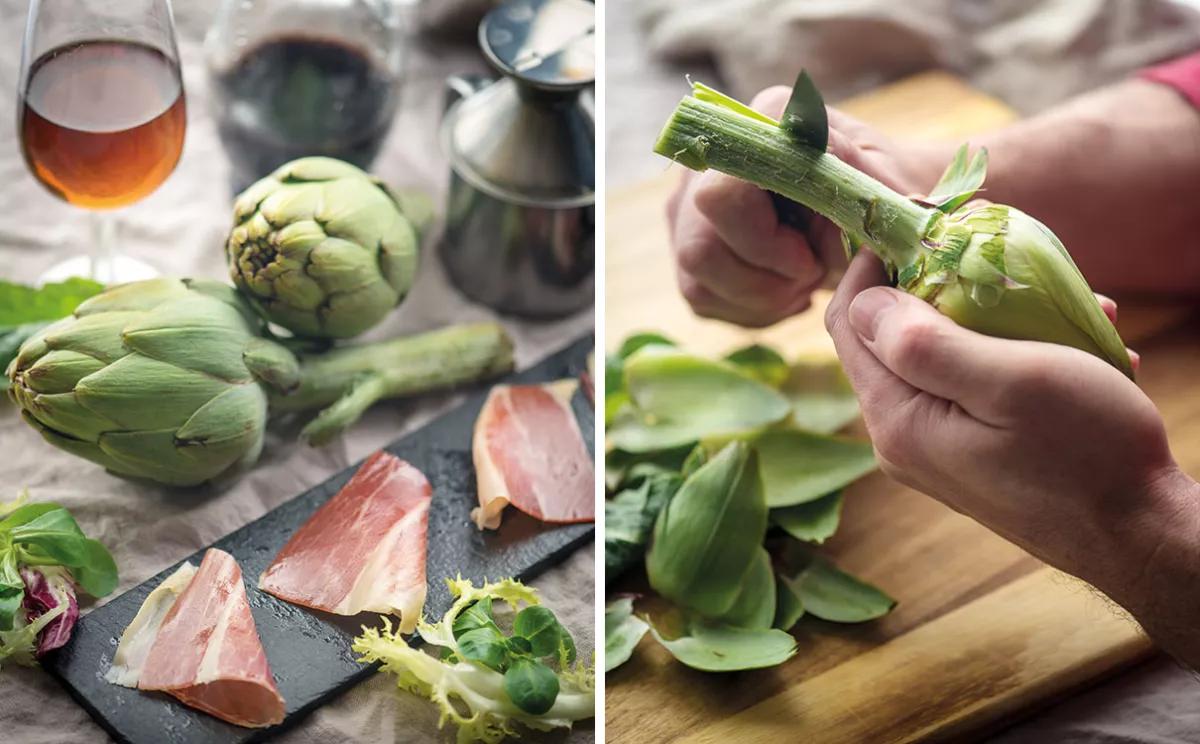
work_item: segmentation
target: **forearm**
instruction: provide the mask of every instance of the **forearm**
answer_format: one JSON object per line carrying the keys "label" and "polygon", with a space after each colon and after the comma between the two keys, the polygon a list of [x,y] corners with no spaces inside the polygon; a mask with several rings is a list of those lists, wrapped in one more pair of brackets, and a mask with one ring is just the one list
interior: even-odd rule
{"label": "forearm", "polygon": [[[1200,671],[1200,484],[1176,469],[1154,484],[1146,500],[1156,506],[1142,515],[1118,515],[1106,555],[1079,573],[1132,614],[1160,647],[1190,669]],[[1097,575],[1089,577],[1088,572],[1097,569],[1096,563],[1103,566]]]}
{"label": "forearm", "polygon": [[987,147],[991,160],[983,197],[1020,208],[1046,223],[1060,237],[1094,288],[1100,291],[1192,295],[1200,293],[1200,214],[1193,196],[1200,187],[1200,114],[1170,87],[1145,81],[1128,81],[1079,98],[1060,107],[981,138],[978,143]]}

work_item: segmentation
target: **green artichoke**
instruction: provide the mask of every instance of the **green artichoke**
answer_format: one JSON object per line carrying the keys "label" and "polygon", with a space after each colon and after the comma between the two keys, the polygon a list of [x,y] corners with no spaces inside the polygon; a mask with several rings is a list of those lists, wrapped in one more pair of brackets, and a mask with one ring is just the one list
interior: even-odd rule
{"label": "green artichoke", "polygon": [[882,259],[900,288],[925,300],[964,327],[998,337],[1050,342],[1075,347],[1101,358],[1132,379],[1134,371],[1124,344],[1064,246],[1044,224],[1012,207],[996,204],[981,206],[968,203],[983,184],[987,159],[982,150],[969,160],[964,145],[928,199],[905,197],[826,152],[828,133],[824,104],[810,80],[802,73],[781,122],[773,120],[699,83],[692,97],[683,98],[660,135],[654,151],[694,170],[717,169],[801,203],[840,226],[849,252],[865,245]]}
{"label": "green artichoke", "polygon": [[458,385],[512,370],[512,343],[499,325],[488,323],[455,326],[414,336],[300,357],[266,335],[265,323],[233,287],[213,282],[164,278],[117,286],[82,303],[73,315],[44,329],[24,342],[8,368],[9,392],[25,419],[53,445],[104,466],[116,474],[179,486],[199,484],[253,463],[260,453],[269,411],[282,413],[324,408],[302,431],[302,437],[319,444],[346,428],[377,400]]}
{"label": "green artichoke", "polygon": [[232,280],[268,320],[306,337],[345,338],[355,336],[374,326],[403,299],[413,282],[418,256],[417,223],[427,217],[412,207],[407,217],[401,199],[383,184],[355,166],[332,158],[310,157],[289,162],[245,190],[234,202],[234,227],[226,242],[226,256]]}
{"label": "green artichoke", "polygon": [[300,384],[298,359],[284,347],[260,336],[262,322],[231,287],[213,282],[158,279],[119,286],[83,302],[73,316],[51,325],[25,342],[8,368],[11,396],[22,410],[22,416],[52,444],[123,475],[147,478],[171,485],[190,486],[209,480],[234,467],[254,463],[261,449],[268,412],[268,388],[282,393]]}

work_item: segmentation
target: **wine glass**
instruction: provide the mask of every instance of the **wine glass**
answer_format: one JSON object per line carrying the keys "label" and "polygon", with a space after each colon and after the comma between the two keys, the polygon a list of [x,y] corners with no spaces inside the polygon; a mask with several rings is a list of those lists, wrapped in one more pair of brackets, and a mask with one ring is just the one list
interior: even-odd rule
{"label": "wine glass", "polygon": [[48,190],[65,201],[90,211],[93,236],[89,255],[75,256],[44,272],[41,282],[59,281],[72,276],[88,276],[108,284],[152,277],[159,273],[147,263],[116,253],[114,218],[109,210],[131,204],[152,192],[173,172],[181,153],[186,127],[185,101],[170,0],[31,0],[23,44],[18,99],[18,125],[23,154],[30,171]]}
{"label": "wine glass", "polygon": [[390,128],[397,108],[399,85],[405,64],[405,29],[417,0],[223,0],[205,43],[214,118],[232,166],[234,190],[239,191],[289,161],[312,154],[330,156],[369,168]]}

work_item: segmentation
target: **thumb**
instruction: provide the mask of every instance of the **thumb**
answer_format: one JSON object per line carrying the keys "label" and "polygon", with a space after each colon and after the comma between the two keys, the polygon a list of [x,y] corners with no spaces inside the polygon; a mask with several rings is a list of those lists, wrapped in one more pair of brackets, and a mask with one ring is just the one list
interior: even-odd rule
{"label": "thumb", "polygon": [[874,287],[861,292],[852,302],[848,311],[849,323],[872,354],[896,375],[912,386],[937,397],[956,402],[972,416],[985,421],[995,420],[997,392],[1003,390],[1020,372],[1024,358],[1028,356],[1028,343],[994,338],[963,328],[922,300],[892,288]]}

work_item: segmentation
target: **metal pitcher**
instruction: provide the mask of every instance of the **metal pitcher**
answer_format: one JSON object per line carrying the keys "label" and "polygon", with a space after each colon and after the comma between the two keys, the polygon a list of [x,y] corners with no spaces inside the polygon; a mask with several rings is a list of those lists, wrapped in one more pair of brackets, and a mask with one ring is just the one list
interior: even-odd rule
{"label": "metal pitcher", "polygon": [[451,279],[469,297],[507,313],[535,317],[558,317],[594,303],[595,129],[594,122],[595,6],[584,0],[512,0],[490,11],[479,27],[479,41],[487,59],[502,76],[494,80],[472,75],[449,79],[449,103],[440,134],[451,168],[445,232],[439,251]]}

